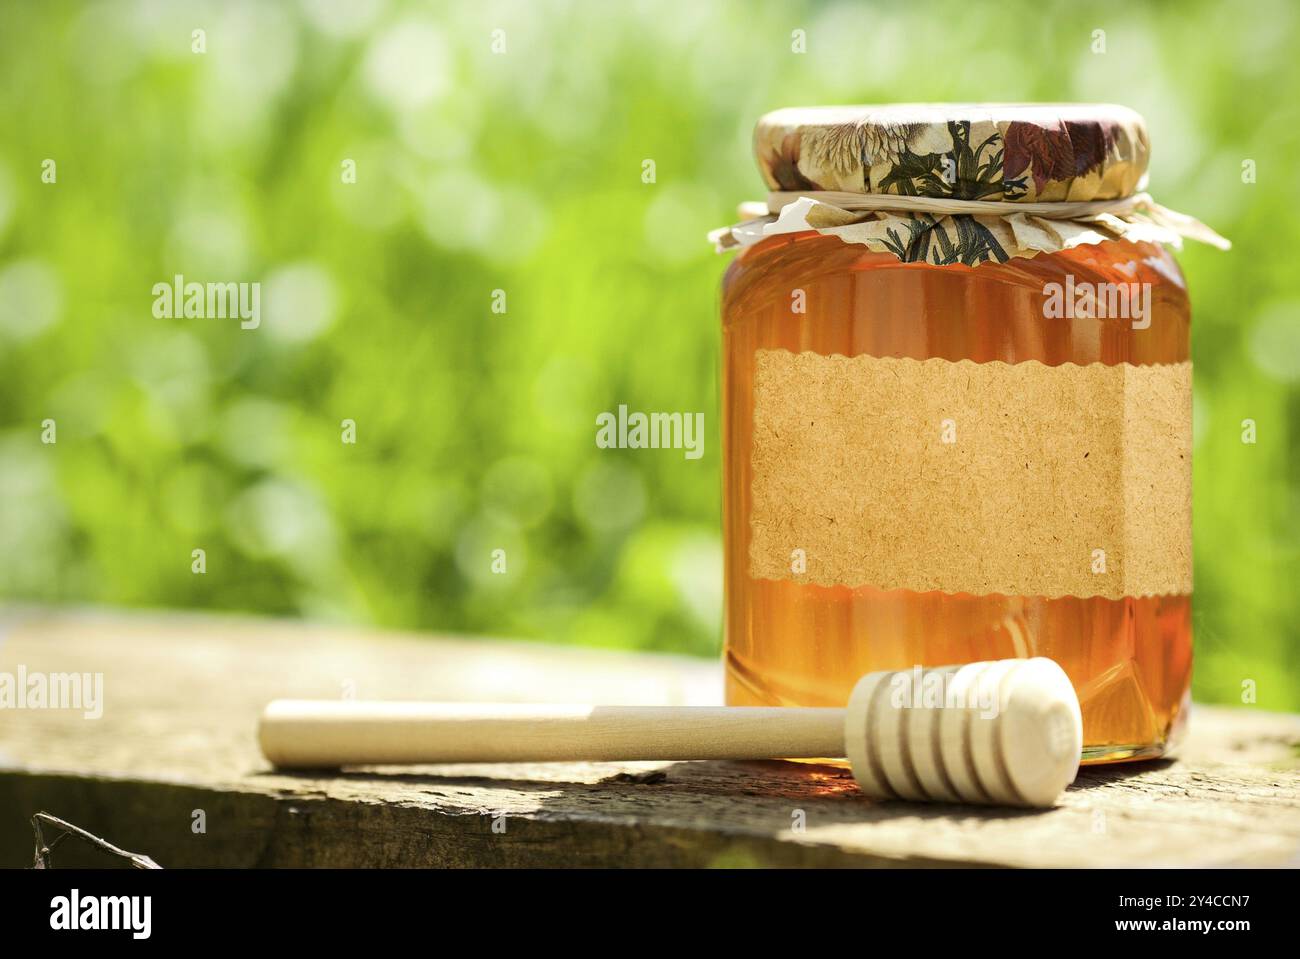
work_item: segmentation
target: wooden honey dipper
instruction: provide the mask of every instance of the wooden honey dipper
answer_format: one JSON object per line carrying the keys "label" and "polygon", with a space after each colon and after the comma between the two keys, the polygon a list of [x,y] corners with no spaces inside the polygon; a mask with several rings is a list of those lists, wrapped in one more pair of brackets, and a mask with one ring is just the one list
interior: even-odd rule
{"label": "wooden honey dipper", "polygon": [[1052,806],[1077,773],[1082,745],[1081,714],[1075,691],[1061,667],[1046,657],[868,674],[856,684],[846,708],[584,706],[363,701],[276,700],[265,708],[258,731],[265,758],[280,768],[331,768],[357,765],[589,761],[810,758],[847,757],[858,785],[873,798]]}

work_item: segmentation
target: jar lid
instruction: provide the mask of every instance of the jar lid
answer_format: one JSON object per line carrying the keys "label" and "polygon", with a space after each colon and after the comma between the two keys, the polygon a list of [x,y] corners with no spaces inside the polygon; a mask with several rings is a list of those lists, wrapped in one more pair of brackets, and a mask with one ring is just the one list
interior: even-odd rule
{"label": "jar lid", "polygon": [[764,180],[773,191],[839,191],[856,193],[913,195],[943,199],[1033,202],[1112,200],[1127,197],[1143,188],[1150,148],[1144,119],[1130,108],[1104,104],[897,104],[893,105],[789,108],[768,113],[759,120],[754,133],[754,151]]}

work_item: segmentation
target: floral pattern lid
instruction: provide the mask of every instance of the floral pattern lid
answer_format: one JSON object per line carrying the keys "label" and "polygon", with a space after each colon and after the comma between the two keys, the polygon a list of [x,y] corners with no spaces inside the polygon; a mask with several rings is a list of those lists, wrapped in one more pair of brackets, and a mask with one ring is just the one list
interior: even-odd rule
{"label": "floral pattern lid", "polygon": [[1143,118],[1124,106],[1100,104],[899,104],[885,106],[847,106],[779,109],[760,118],[754,133],[754,151],[764,179],[772,191],[823,191],[920,196],[939,199],[1014,202],[1098,201],[1125,198],[1144,188],[1150,146]]}

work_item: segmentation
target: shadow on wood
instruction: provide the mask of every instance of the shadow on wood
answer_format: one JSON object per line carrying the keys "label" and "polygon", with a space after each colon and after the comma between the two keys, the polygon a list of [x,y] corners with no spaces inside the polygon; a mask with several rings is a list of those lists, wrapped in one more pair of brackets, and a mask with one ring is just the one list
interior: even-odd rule
{"label": "shadow on wood", "polygon": [[523,764],[356,770],[292,776],[267,769],[253,738],[259,711],[273,697],[329,698],[351,688],[360,697],[690,705],[718,701],[721,675],[716,664],[678,658],[549,647],[536,644],[414,637],[219,617],[24,611],[14,620],[0,651],[0,669],[102,672],[106,707],[97,721],[70,710],[14,710],[7,714],[0,749],[0,864],[31,864],[30,816],[42,808],[167,866],[900,866],[1282,865],[1294,862],[1300,838],[1299,718],[1251,711],[1197,708],[1181,760],[1087,768],[1056,809],[1042,811],[874,802],[859,794],[846,769],[805,763],[757,762]]}

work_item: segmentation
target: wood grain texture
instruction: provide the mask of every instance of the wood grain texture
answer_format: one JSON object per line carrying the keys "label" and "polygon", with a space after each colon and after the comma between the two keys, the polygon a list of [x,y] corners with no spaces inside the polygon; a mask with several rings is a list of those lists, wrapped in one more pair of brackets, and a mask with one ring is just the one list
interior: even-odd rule
{"label": "wood grain texture", "polygon": [[[721,865],[830,866],[991,865],[1001,866],[1300,865],[1300,717],[1247,710],[1196,707],[1180,760],[1086,769],[1055,810],[1031,811],[871,801],[860,793],[845,768],[777,762],[589,763],[379,768],[295,776],[272,772],[258,752],[254,730],[259,710],[274,697],[339,697],[346,685],[357,697],[701,705],[719,702],[721,679],[717,664],[679,658],[550,647],[536,644],[407,636],[224,617],[10,609],[0,624],[0,671],[103,672],[105,713],[96,721],[69,710],[0,711],[0,866],[28,865],[31,857],[30,815],[43,809],[167,866],[694,866]],[[55,866],[104,861],[70,846],[56,854]],[[192,831],[194,810],[204,810],[206,833]]]}

